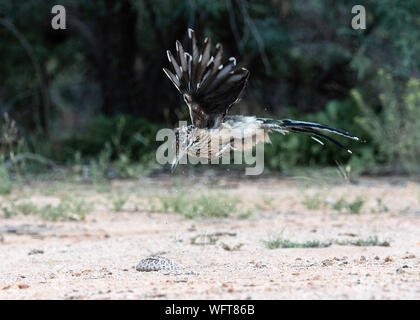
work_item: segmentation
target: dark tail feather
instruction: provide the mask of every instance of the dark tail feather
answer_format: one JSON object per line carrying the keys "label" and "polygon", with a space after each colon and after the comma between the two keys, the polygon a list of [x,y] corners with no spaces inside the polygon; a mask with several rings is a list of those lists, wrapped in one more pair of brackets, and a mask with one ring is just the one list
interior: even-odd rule
{"label": "dark tail feather", "polygon": [[266,128],[270,130],[284,132],[284,131],[300,133],[310,134],[327,140],[331,142],[350,153],[353,153],[339,142],[336,140],[318,131],[326,131],[331,132],[360,142],[364,142],[366,141],[348,132],[335,128],[315,123],[285,119],[286,120],[278,120],[274,119],[262,118],[261,120]]}
{"label": "dark tail feather", "polygon": [[321,133],[317,132],[314,130],[306,130],[297,128],[292,132],[304,133],[316,136],[327,140],[333,143],[339,147],[345,150],[349,153],[352,154],[352,150],[348,149],[342,144],[336,140],[332,138]]}
{"label": "dark tail feather", "polygon": [[362,142],[366,142],[364,140],[348,132],[335,128],[328,126],[315,123],[285,119],[286,120],[279,120],[282,124],[280,125],[286,128],[306,128],[331,132],[336,134],[341,135],[354,140]]}

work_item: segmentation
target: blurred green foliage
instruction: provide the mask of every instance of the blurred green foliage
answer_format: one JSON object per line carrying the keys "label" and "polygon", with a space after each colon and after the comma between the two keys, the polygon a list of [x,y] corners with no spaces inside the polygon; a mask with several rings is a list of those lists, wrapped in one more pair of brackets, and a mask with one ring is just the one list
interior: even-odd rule
{"label": "blurred green foliage", "polygon": [[138,161],[145,161],[149,159],[150,153],[154,151],[158,145],[155,138],[158,130],[162,127],[142,118],[134,118],[128,115],[119,115],[113,117],[97,116],[86,129],[60,142],[61,152],[58,159],[62,161],[66,159],[71,159],[74,154],[79,151],[83,157],[95,157],[103,153],[102,156],[111,159],[115,159],[121,155],[123,162],[126,157],[130,159]]}
{"label": "blurred green foliage", "polygon": [[371,137],[373,142],[378,148],[378,154],[377,159],[381,162],[389,166],[390,172],[403,171],[417,173],[420,168],[419,164],[420,150],[420,79],[411,78],[405,82],[396,80],[390,73],[380,69],[377,77],[376,88],[379,92],[379,101],[381,109],[377,112],[374,102],[367,102],[358,90],[353,90],[352,95],[357,103],[362,113],[356,120],[360,125]]}
{"label": "blurred green foliage", "polygon": [[[209,36],[224,46],[225,57],[234,56],[252,72],[245,95],[232,112],[255,114],[266,117],[299,119],[327,124],[350,132],[368,140],[365,144],[342,140],[353,152],[352,156],[330,144],[323,146],[303,135],[271,135],[272,145],[265,148],[266,167],[274,171],[288,171],[300,166],[329,166],[345,162],[346,170],[357,175],[364,172],[379,173],[384,166],[387,172],[419,173],[420,109],[419,97],[420,39],[420,3],[416,0],[395,1],[391,0],[251,0],[91,0],[63,0],[56,3],[66,6],[68,30],[55,31],[50,27],[52,3],[38,0],[17,1],[0,1],[0,87],[0,114],[7,113],[9,121],[0,121],[0,184],[4,194],[25,171],[37,172],[69,164],[81,178],[100,184],[112,177],[134,177],[154,163],[155,135],[159,127],[174,127],[178,119],[187,119],[188,115],[182,100],[160,70],[167,65],[165,49],[173,49],[176,38],[186,44],[186,28],[193,27],[199,37]],[[351,29],[351,7],[356,4],[365,5],[367,15],[367,30]]]}
{"label": "blurred green foliage", "polygon": [[[373,152],[375,145],[362,145],[359,143],[344,139],[343,143],[355,152],[351,156],[344,150],[340,149],[335,146],[328,143],[322,145],[312,140],[309,135],[288,134],[284,136],[272,133],[271,137],[272,145],[265,148],[265,156],[268,165],[271,169],[278,170],[290,170],[297,166],[331,164],[336,160],[353,158],[363,154],[363,152]],[[363,137],[364,133],[359,125],[354,122],[355,117],[359,114],[356,103],[351,99],[340,101],[334,100],[329,102],[325,110],[314,113],[303,114],[293,113],[291,109],[289,118],[292,118],[325,124],[329,124],[339,128],[346,128],[345,130],[351,132],[356,135]]]}

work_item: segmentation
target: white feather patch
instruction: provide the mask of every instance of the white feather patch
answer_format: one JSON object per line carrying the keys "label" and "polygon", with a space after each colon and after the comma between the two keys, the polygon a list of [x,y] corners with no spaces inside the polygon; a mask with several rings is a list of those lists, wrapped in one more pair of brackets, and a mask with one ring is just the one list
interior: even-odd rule
{"label": "white feather patch", "polygon": [[184,56],[186,60],[191,60],[192,59],[191,55],[187,52],[184,52]]}
{"label": "white feather patch", "polygon": [[324,145],[324,143],[318,139],[312,136],[311,137],[312,139],[322,145]]}
{"label": "white feather patch", "polygon": [[164,68],[163,70],[165,74],[166,74],[169,79],[171,79],[171,78],[168,73]]}
{"label": "white feather patch", "polygon": [[[168,73],[164,68],[163,70],[167,76],[171,81],[177,89],[180,93],[181,92],[180,88],[178,86],[172,79]],[[177,75],[174,76],[178,79],[179,82],[179,79]]]}

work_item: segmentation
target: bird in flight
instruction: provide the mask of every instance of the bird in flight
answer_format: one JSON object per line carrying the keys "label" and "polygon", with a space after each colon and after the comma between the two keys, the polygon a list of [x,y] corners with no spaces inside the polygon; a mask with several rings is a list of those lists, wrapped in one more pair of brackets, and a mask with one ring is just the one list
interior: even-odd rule
{"label": "bird in flight", "polygon": [[[317,142],[323,145],[322,140],[327,140],[346,150],[350,153],[352,152],[339,142],[323,132],[328,132],[336,134],[358,141],[363,142],[360,138],[345,131],[321,124],[287,119],[280,120],[253,116],[233,115],[227,115],[230,108],[237,102],[247,83],[250,73],[246,68],[239,67],[235,58],[231,57],[222,64],[222,47],[220,43],[216,44],[215,51],[212,51],[211,38],[207,37],[204,40],[203,49],[200,54],[193,29],[188,29],[190,52],[185,51],[180,42],[176,40],[176,51],[174,56],[170,50],[167,50],[167,55],[172,71],[166,68],[162,69],[182,96],[189,110],[192,125],[178,127],[175,131],[176,155],[172,163],[172,170],[175,168],[182,156],[186,154],[209,159],[220,157],[231,150],[245,151],[252,148],[259,142],[270,143],[268,133],[278,132],[284,134],[291,132],[308,134]],[[258,131],[263,133],[258,136]]]}

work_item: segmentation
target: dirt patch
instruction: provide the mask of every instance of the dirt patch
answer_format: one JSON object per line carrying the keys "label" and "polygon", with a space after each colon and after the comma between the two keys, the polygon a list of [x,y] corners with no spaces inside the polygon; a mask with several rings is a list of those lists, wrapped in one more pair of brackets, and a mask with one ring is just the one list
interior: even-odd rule
{"label": "dirt patch", "polygon": [[[83,197],[93,204],[93,211],[80,221],[49,222],[32,215],[0,218],[0,299],[281,299],[420,299],[420,195],[418,185],[406,182],[392,185],[375,180],[365,180],[359,185],[302,186],[294,181],[273,180],[249,181],[228,188],[212,185],[211,189],[236,197],[249,214],[245,216],[188,219],[180,214],[153,212],[134,201],[159,190],[159,183],[119,182],[113,185],[114,190],[124,188],[131,195],[120,212],[114,212],[106,201],[111,196],[93,191],[91,187],[69,186],[58,194],[44,195],[40,184],[23,191],[30,195],[33,202],[47,202],[53,198],[61,198],[63,194]],[[147,272],[136,271],[136,264],[150,255],[163,256],[180,266],[182,270]],[[358,213],[334,206],[341,198],[351,204],[359,196],[363,198],[363,205]],[[276,238],[289,241],[291,248],[268,249],[266,243]],[[189,192],[210,192],[207,185],[186,187]],[[328,246],[306,248],[305,243],[313,244],[315,240]],[[379,244],[389,241],[389,246],[380,246],[367,240],[377,238]],[[5,205],[9,198],[2,197],[0,201]],[[311,199],[320,198],[320,203]],[[292,247],[297,243],[303,247]]]}

